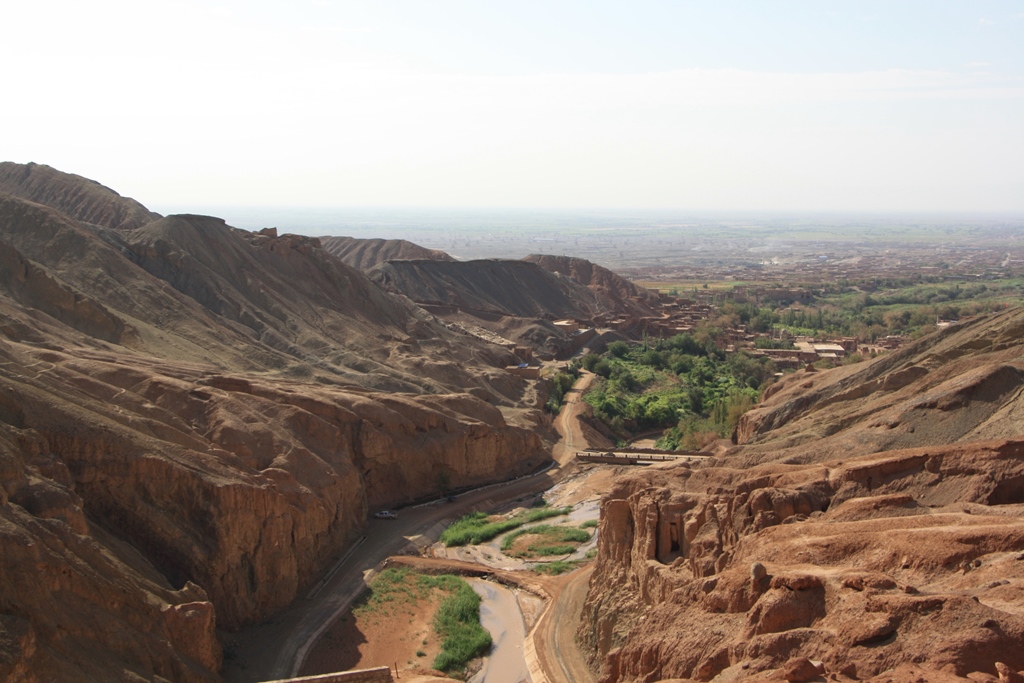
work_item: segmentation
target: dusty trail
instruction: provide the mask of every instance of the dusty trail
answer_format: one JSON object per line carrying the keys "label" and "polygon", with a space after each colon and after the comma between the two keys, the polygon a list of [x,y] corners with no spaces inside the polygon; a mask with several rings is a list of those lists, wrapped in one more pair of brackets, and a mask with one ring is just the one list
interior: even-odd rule
{"label": "dusty trail", "polygon": [[593,569],[592,565],[569,574],[554,596],[532,635],[535,651],[549,683],[592,683],[596,681],[576,643],[575,636]]}
{"label": "dusty trail", "polygon": [[586,407],[581,398],[583,393],[588,389],[594,378],[592,373],[585,371],[581,371],[581,375],[570,390],[566,392],[563,406],[556,419],[554,425],[561,438],[559,442],[553,447],[553,457],[560,466],[564,467],[572,461],[577,450],[583,450],[589,446],[579,426],[578,417],[584,411]]}

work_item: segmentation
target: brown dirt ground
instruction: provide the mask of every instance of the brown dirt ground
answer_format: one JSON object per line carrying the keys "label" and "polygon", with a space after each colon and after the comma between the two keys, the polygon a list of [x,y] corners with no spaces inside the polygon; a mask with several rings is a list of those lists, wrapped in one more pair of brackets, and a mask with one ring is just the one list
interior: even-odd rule
{"label": "brown dirt ground", "polygon": [[573,505],[592,498],[598,498],[610,489],[617,474],[621,473],[624,468],[619,467],[597,466],[578,463],[575,471],[561,483],[552,489],[546,498],[552,507],[559,507]]}
{"label": "brown dirt ground", "polygon": [[[366,612],[348,612],[333,625],[316,644],[301,671],[301,675],[315,675],[340,671],[385,666],[396,667],[400,670],[429,669],[440,648],[440,640],[433,630],[432,619],[444,595],[436,589],[429,600],[420,600],[413,604],[401,604],[388,615]],[[418,656],[417,651],[423,652],[426,656]]]}
{"label": "brown dirt ground", "polygon": [[[430,599],[411,604],[403,603],[387,617],[381,614],[347,612],[320,638],[308,657],[300,675],[307,676],[354,669],[389,666],[420,675],[429,673],[429,668],[440,649],[440,640],[433,631],[432,618],[445,594],[435,589]],[[549,577],[528,572],[505,572],[463,562],[402,556],[389,558],[388,563],[396,567],[406,567],[425,573],[450,573],[473,576],[493,574],[493,578],[549,599],[562,577]],[[524,615],[528,624],[534,624],[544,603],[538,596],[519,600],[525,606]],[[424,651],[427,656],[417,657],[416,651]]]}

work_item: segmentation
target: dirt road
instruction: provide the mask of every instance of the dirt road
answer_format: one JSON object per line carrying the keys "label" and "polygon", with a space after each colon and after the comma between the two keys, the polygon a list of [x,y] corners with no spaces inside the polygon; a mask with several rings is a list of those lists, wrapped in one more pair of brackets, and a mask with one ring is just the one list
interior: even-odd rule
{"label": "dirt road", "polygon": [[579,426],[578,417],[585,410],[586,405],[582,400],[582,395],[593,381],[594,374],[581,370],[581,375],[570,390],[566,392],[563,406],[555,420],[554,425],[561,438],[559,442],[553,447],[553,457],[563,468],[574,459],[576,451],[585,449],[589,446]]}
{"label": "dirt road", "polygon": [[531,636],[535,652],[548,683],[592,683],[596,681],[575,641],[575,635],[593,568],[589,566],[578,570],[567,576],[559,589],[555,590],[553,597]]}

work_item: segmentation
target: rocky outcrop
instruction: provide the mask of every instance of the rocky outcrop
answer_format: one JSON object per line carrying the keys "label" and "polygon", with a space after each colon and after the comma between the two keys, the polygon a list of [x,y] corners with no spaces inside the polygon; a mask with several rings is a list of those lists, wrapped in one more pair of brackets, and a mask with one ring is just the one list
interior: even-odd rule
{"label": "rocky outcrop", "polygon": [[748,463],[778,458],[781,452],[791,462],[837,457],[853,448],[856,453],[926,445],[1011,437],[1024,433],[1024,413],[1018,400],[1024,387],[1024,363],[1021,359],[1021,340],[1024,336],[1024,310],[1014,309],[1002,314],[977,318],[941,331],[873,362],[856,364],[824,373],[797,372],[773,387],[763,402],[742,417],[737,429],[737,442],[746,445],[742,454]]}
{"label": "rocky outcrop", "polygon": [[125,339],[126,327],[122,320],[108,311],[103,305],[61,283],[25,258],[10,245],[0,241],[0,291],[6,291],[17,302],[27,308],[35,309],[89,336],[118,344]]}
{"label": "rocky outcrop", "polygon": [[598,311],[597,299],[589,289],[566,278],[560,278],[535,264],[513,260],[487,259],[467,262],[448,262],[428,260],[394,261],[382,263],[368,273],[372,279],[392,291],[401,293],[417,303],[454,307],[464,311],[529,318],[555,319],[568,317],[585,318]]}
{"label": "rocky outcrop", "polygon": [[213,681],[220,666],[220,651],[215,632],[215,611],[204,590],[189,582],[176,591],[137,555],[118,553],[105,530],[88,521],[69,470],[38,433],[0,423],[0,547],[4,548],[0,569],[0,679],[32,682],[125,679],[148,679],[156,675],[168,680]]}
{"label": "rocky outcrop", "polygon": [[579,636],[598,665],[606,659],[603,681],[653,681],[677,677],[705,681],[721,676],[775,671],[799,656],[822,662],[826,672],[838,672],[852,666],[863,679],[908,663],[964,675],[975,671],[992,672],[997,659],[1016,669],[1024,668],[1024,659],[1001,653],[1020,652],[1024,637],[1024,565],[1018,559],[1024,549],[1024,442],[1012,441],[915,450],[809,466],[785,467],[766,465],[747,470],[675,468],[622,480],[603,502],[598,561]]}
{"label": "rocky outcrop", "polygon": [[[520,345],[528,346],[543,357],[567,357],[578,351],[583,339],[555,326],[552,322],[561,319],[574,319],[584,324],[604,316],[622,316],[635,319],[653,314],[642,291],[607,271],[584,260],[547,259],[539,257],[542,262],[490,259],[462,262],[449,262],[434,260],[399,260],[382,262],[367,272],[370,278],[388,290],[406,297],[446,321],[466,327],[481,327]],[[564,262],[570,264],[564,273],[557,267]]]}

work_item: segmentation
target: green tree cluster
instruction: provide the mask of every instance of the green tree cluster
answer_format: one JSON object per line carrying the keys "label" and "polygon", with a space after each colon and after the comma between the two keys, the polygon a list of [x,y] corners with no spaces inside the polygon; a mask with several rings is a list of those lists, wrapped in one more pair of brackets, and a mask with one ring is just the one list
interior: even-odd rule
{"label": "green tree cluster", "polygon": [[[603,422],[622,440],[631,434],[656,429],[669,429],[666,443],[677,449],[686,434],[725,435],[734,427],[739,415],[756,401],[759,388],[777,372],[774,363],[763,357],[754,357],[744,353],[725,355],[707,341],[702,342],[696,335],[683,334],[664,340],[647,340],[637,347],[622,343],[603,354],[586,356],[582,362],[584,367],[591,367],[599,379],[584,398],[594,409],[594,415]],[[671,436],[674,428],[679,436]]]}
{"label": "green tree cluster", "polygon": [[572,365],[567,372],[558,372],[551,380],[551,388],[546,407],[551,413],[557,413],[561,408],[564,402],[565,397],[579,376],[579,371],[578,366]]}

